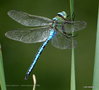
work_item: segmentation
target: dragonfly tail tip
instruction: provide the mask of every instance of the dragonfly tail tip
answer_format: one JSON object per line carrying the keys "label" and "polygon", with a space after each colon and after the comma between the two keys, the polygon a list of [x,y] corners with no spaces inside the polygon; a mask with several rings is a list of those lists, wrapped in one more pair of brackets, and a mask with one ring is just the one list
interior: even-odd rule
{"label": "dragonfly tail tip", "polygon": [[24,79],[27,80],[29,75],[27,73]]}

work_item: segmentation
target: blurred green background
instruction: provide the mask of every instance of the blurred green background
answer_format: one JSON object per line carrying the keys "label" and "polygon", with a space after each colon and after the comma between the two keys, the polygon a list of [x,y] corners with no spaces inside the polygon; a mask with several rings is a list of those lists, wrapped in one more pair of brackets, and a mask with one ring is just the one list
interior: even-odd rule
{"label": "blurred green background", "polygon": [[[65,11],[69,13],[69,0],[1,0],[0,3],[0,42],[2,46],[3,57],[4,63],[5,76],[7,87],[8,90],[32,90],[32,86],[21,86],[24,85],[32,85],[32,76],[27,80],[24,80],[24,78],[25,74],[33,59],[38,49],[41,45],[43,43],[31,44],[26,44],[8,39],[4,35],[7,31],[15,29],[25,27],[10,19],[12,18],[8,17],[7,12],[10,10],[19,10],[36,15],[44,16],[49,18],[53,18],[56,14],[56,13],[64,10]],[[94,0],[75,0],[75,10],[76,20],[83,20],[87,22],[87,28],[83,30],[78,32],[78,36],[77,38],[78,42],[78,46],[75,50],[75,54],[76,74],[76,84],[77,90],[86,90],[85,86],[92,86],[93,67],[94,63],[95,40],[96,36],[96,32],[97,14],[97,7],[98,1]],[[47,46],[39,59],[39,61],[36,65],[35,69],[33,70],[32,74],[34,73],[36,75],[37,81],[37,85],[36,90],[70,90],[70,75],[71,55],[71,50],[62,50],[54,48],[50,43]],[[87,88],[87,90],[91,90],[91,88]]]}

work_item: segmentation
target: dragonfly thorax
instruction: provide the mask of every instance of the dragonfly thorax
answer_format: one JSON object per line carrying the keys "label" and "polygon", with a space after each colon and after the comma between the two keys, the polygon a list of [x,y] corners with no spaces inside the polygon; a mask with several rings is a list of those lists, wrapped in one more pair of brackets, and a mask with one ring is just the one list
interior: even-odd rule
{"label": "dragonfly thorax", "polygon": [[53,21],[57,22],[60,23],[58,22],[63,22],[65,20],[61,17],[57,16],[53,18]]}

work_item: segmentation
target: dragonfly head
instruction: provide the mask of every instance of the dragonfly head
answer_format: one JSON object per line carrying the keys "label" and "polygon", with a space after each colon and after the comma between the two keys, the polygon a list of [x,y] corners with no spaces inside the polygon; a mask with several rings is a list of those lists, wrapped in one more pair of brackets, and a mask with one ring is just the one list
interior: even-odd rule
{"label": "dragonfly head", "polygon": [[67,15],[65,11],[63,11],[56,14],[58,15],[52,19],[55,21],[62,21],[66,20]]}
{"label": "dragonfly head", "polygon": [[58,16],[64,18],[62,19],[66,19],[67,15],[68,14],[64,11],[57,13]]}

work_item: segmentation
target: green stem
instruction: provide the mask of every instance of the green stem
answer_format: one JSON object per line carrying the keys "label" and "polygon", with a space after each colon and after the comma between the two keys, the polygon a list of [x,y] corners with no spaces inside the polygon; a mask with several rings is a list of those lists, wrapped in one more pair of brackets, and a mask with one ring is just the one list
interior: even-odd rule
{"label": "green stem", "polygon": [[70,15],[72,21],[74,18],[74,0],[70,0]]}
{"label": "green stem", "polygon": [[[75,55],[74,50],[73,46],[74,48],[73,44],[74,46],[73,37],[72,39],[72,49],[71,53],[72,51],[71,56],[71,79],[70,90],[76,90],[75,77]],[[71,20],[74,20],[74,0],[70,0],[70,14]],[[74,34],[72,31],[72,36]]]}
{"label": "green stem", "polygon": [[74,57],[75,59],[74,54],[74,47],[72,50],[72,56],[71,60],[72,58],[71,63],[71,83],[70,87],[71,89],[69,90],[76,90],[75,77],[75,61]]}
{"label": "green stem", "polygon": [[99,90],[99,4],[98,7],[98,13],[97,26],[97,31],[96,40],[96,44],[95,57],[95,61],[94,68],[93,81],[93,90]]}
{"label": "green stem", "polygon": [[3,63],[2,54],[1,49],[1,45],[0,47],[0,82],[1,90],[6,90],[5,77],[4,76]]}

